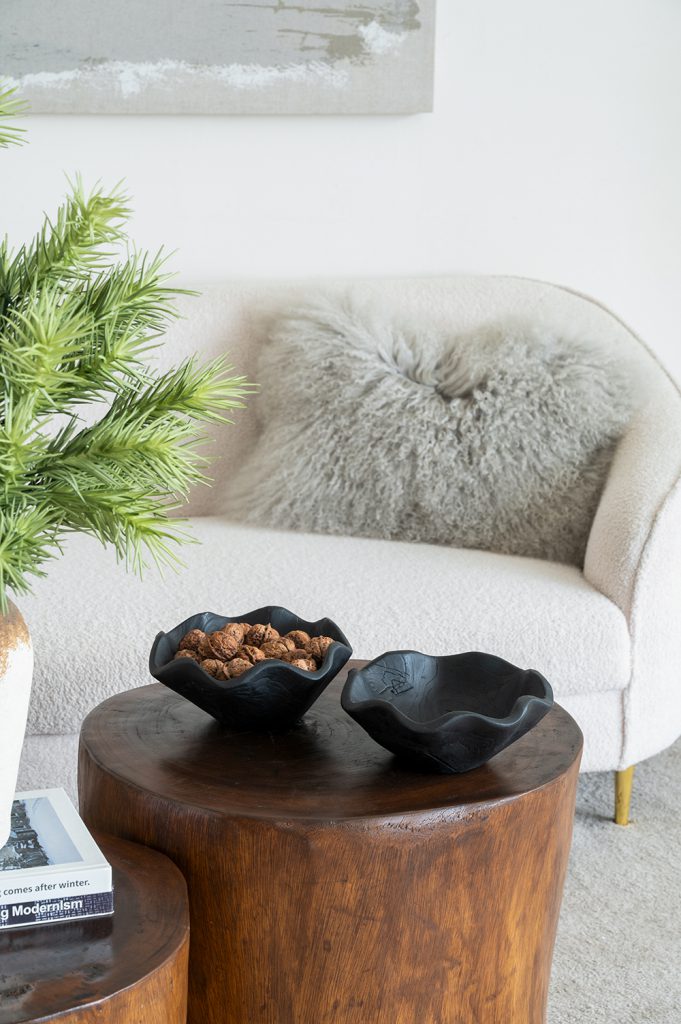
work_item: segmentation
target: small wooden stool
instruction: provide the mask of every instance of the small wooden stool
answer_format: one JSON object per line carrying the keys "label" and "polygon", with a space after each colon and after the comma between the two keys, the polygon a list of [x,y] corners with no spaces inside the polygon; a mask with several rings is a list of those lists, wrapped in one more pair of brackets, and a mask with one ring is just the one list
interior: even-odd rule
{"label": "small wooden stool", "polygon": [[0,932],[0,1024],[57,1021],[61,1024],[186,1024],[187,972],[189,928],[186,886],[178,870],[168,859],[141,846],[99,835],[95,837],[113,868],[115,891],[115,911],[112,917],[42,925]]}
{"label": "small wooden stool", "polygon": [[333,682],[296,730],[278,736],[230,733],[172,691],[158,684],[120,694],[96,708],[83,724],[80,753],[80,810],[88,824],[155,847],[171,856],[187,878],[192,918],[188,1020],[196,1024],[544,1024],[551,961],[572,829],[575,791],[582,741],[580,729],[564,710],[556,706],[536,728],[480,769],[461,775],[423,775],[404,768],[344,713],[338,701],[343,678]]}

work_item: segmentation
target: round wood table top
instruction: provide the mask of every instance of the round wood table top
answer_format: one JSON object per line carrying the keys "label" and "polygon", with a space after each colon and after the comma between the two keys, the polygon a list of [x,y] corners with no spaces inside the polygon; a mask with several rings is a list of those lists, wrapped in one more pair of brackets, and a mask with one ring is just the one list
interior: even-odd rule
{"label": "round wood table top", "polygon": [[[96,839],[113,868],[115,909],[113,916],[30,926],[0,932],[0,1024],[22,1024],[26,1022],[60,1021],[110,1024],[157,1024],[186,1020],[186,960],[189,930],[187,893],[183,876],[167,857],[139,845],[95,834]],[[168,969],[177,963],[177,972]]]}
{"label": "round wood table top", "polygon": [[286,734],[231,733],[198,708],[159,683],[124,692],[102,703],[86,718],[81,733],[81,748],[110,775],[166,801],[192,805],[231,816],[270,819],[342,820],[363,817],[382,817],[500,801],[537,790],[566,773],[579,756],[582,745],[581,730],[565,710],[556,705],[536,727],[479,769],[456,775],[428,774],[410,770],[368,736],[340,707],[340,693],[348,669],[364,663],[351,661],[309,710],[302,723]]}

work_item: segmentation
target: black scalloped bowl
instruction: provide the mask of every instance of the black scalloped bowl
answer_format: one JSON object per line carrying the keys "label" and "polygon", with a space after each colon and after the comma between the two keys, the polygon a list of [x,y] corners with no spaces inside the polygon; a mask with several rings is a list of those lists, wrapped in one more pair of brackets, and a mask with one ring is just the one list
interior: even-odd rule
{"label": "black scalloped bowl", "polygon": [[430,656],[414,651],[392,651],[382,655],[359,670],[351,670],[342,692],[341,701],[344,710],[362,726],[375,741],[416,768],[444,773],[460,773],[479,767],[531,729],[547,714],[553,703],[552,688],[538,671],[521,669],[493,655],[475,652],[443,657]]}
{"label": "black scalloped bowl", "polygon": [[[156,637],[150,653],[149,668],[153,677],[206,712],[223,725],[235,731],[285,731],[297,723],[350,658],[352,650],[345,636],[336,624],[326,617],[312,623],[280,606],[269,606],[237,616],[227,617],[208,612],[193,615],[166,633],[160,632]],[[270,623],[282,634],[298,628],[314,635],[330,636],[335,642],[330,646],[319,670],[309,672],[275,659],[259,662],[242,676],[232,680],[218,680],[210,676],[192,659],[173,659],[182,638],[190,629],[197,628],[210,633],[231,622]]]}

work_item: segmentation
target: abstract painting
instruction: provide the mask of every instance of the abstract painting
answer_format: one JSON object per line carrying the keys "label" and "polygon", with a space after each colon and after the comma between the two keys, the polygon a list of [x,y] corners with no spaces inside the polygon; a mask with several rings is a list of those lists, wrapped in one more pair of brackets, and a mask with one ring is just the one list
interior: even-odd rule
{"label": "abstract painting", "polygon": [[35,113],[406,113],[432,110],[435,0],[157,0],[3,0],[0,21],[0,77],[17,85]]}

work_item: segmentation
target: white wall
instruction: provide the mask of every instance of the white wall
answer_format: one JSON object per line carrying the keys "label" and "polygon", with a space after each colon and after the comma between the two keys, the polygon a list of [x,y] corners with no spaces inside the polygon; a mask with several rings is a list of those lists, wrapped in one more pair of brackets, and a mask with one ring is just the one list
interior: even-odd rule
{"label": "white wall", "polygon": [[431,274],[452,271],[505,272],[551,279],[593,293],[631,323],[681,376],[681,2],[668,0],[439,0],[436,114],[415,117],[313,118],[36,117],[29,121],[31,146],[0,157],[0,224],[15,242],[36,229],[40,209],[51,208],[65,187],[61,171],[82,171],[86,181],[126,179],[135,199],[134,237],[142,246],[179,248],[174,265],[191,281],[236,276]]}

